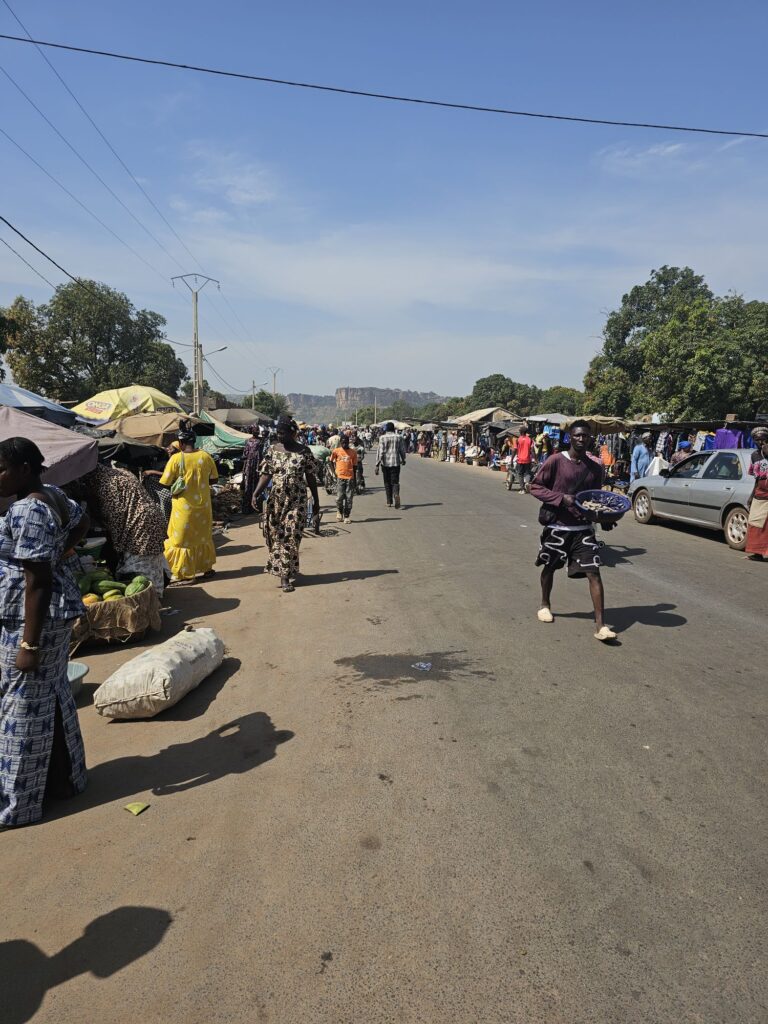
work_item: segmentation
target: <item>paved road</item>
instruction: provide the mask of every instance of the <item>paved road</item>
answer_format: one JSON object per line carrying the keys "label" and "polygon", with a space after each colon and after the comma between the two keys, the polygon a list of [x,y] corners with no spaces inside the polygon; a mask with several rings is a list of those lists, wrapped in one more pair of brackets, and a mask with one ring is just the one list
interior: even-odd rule
{"label": "paved road", "polygon": [[[89,791],[60,817],[1,838],[5,897],[0,927],[0,969],[14,981],[3,1024],[25,1020],[42,999],[35,1021],[333,1024],[617,1023],[766,1022],[765,567],[745,561],[714,536],[626,522],[612,534],[605,575],[610,615],[621,641],[610,649],[592,639],[585,582],[557,579],[552,626],[536,623],[536,502],[505,491],[499,474],[411,459],[404,473],[405,511],[387,511],[381,491],[356,500],[353,525],[304,544],[306,585],[287,597],[259,572],[265,555],[257,526],[232,528],[214,582],[172,594],[180,613],[163,620],[169,633],[186,621],[203,621],[221,631],[230,652],[224,668],[172,712],[148,723],[106,723],[84,705],[81,714],[92,771]],[[95,682],[130,653],[122,650],[89,656]],[[151,808],[136,819],[121,809],[129,799],[146,799]]]}

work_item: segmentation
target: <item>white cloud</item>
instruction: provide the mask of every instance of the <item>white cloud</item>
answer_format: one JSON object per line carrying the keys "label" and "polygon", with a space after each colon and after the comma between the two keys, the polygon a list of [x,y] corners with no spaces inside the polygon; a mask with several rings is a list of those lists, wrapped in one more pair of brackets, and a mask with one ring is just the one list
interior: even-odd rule
{"label": "white cloud", "polygon": [[202,191],[220,196],[228,203],[237,207],[250,207],[270,202],[276,198],[276,187],[272,173],[263,165],[233,150],[224,150],[211,143],[194,143],[190,148],[190,158],[194,166],[193,183]]}
{"label": "white cloud", "polygon": [[660,143],[645,148],[624,144],[615,144],[599,150],[596,156],[599,167],[609,173],[630,176],[643,176],[660,173],[669,174],[672,169],[681,170],[691,170],[701,165],[700,159],[693,154],[691,147],[683,143]]}

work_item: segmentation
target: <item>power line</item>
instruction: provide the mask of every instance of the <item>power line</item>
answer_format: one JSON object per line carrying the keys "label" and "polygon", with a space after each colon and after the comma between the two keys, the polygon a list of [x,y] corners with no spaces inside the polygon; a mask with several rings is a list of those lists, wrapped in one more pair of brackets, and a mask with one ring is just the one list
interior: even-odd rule
{"label": "power line", "polygon": [[29,31],[13,9],[7,0],[2,0],[5,6],[33,44],[42,58],[117,160],[152,207],[190,257],[203,269],[183,240],[141,183],[133,173],[110,141],[79,99],[41,48],[33,39]]}
{"label": "power line", "polygon": [[[150,205],[201,271],[205,270],[202,265],[127,164],[40,46],[34,42],[32,35],[13,9],[7,0],[2,0],[4,5],[60,83]],[[182,265],[115,194],[97,174],[102,183],[149,235],[182,270]],[[227,298],[223,294],[222,299],[230,310],[242,331],[246,342],[250,342],[250,333]],[[36,106],[12,78],[12,82],[72,150],[73,148],[55,127]],[[237,331],[225,318],[214,301],[212,306],[230,332],[237,335]],[[94,174],[93,168],[87,165]]]}
{"label": "power line", "polygon": [[242,391],[234,387],[219,374],[213,366],[208,357],[204,356],[203,359],[211,371],[218,380],[233,393],[241,395],[248,395],[252,393],[249,391]]}
{"label": "power line", "polygon": [[67,195],[95,220],[101,226],[147,267],[164,280],[168,280],[160,270],[147,260],[135,249],[103,221],[87,206],[26,150],[7,133],[4,129],[0,127],[0,133],[36,166]]}
{"label": "power line", "polygon": [[[72,281],[92,295],[98,298],[103,298],[100,294],[90,287],[80,278],[74,276],[38,246],[4,216],[0,215],[0,220],[31,247]],[[54,285],[44,277],[0,236],[0,241],[4,244],[51,287],[55,289]],[[161,338],[163,342],[173,345],[185,347],[193,347],[188,343],[182,343],[166,338]]]}
{"label": "power line", "polygon": [[768,133],[629,121],[527,111],[382,93],[365,90],[282,79],[145,57],[21,37],[0,33],[0,39],[131,62],[177,69],[224,77],[337,94],[456,110],[567,122],[622,127],[653,129],[657,130],[768,139]]}
{"label": "power line", "polygon": [[56,286],[51,282],[30,263],[15,249],[4,239],[0,236],[0,242],[4,245],[23,263],[34,273],[53,289],[55,290]]}
{"label": "power line", "polygon": [[115,200],[173,262],[182,267],[181,263],[173,256],[165,246],[117,194],[104,179],[69,140],[64,135],[8,72],[5,68],[0,67],[0,71],[11,83],[68,148]]}

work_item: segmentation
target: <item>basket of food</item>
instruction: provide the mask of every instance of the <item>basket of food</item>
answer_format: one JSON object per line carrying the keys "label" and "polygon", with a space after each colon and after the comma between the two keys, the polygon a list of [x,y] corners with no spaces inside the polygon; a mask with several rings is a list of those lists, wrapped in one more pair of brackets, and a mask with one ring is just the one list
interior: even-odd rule
{"label": "basket of food", "polygon": [[615,523],[627,512],[631,509],[631,502],[625,495],[603,490],[589,490],[578,493],[575,497],[575,505],[584,518],[590,521],[598,523]]}

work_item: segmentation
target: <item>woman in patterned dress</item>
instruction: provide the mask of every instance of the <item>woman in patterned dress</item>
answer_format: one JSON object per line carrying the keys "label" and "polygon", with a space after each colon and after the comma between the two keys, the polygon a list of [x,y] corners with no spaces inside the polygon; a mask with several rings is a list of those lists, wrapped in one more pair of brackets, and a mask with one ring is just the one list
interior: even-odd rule
{"label": "woman in patterned dress", "polygon": [[82,792],[86,784],[85,754],[67,671],[70,637],[74,620],[85,612],[78,587],[65,562],[65,554],[88,532],[88,516],[58,488],[42,484],[43,455],[31,440],[15,437],[0,442],[0,497],[17,497],[0,523],[0,770],[0,828],[31,824],[41,819],[43,796],[67,796]]}
{"label": "woman in patterned dress", "polygon": [[313,468],[314,460],[310,449],[296,440],[298,426],[289,416],[281,416],[277,422],[277,440],[271,447],[260,468],[261,475],[253,495],[254,507],[268,484],[272,484],[263,515],[263,530],[269,553],[265,572],[279,577],[283,593],[292,592],[299,572],[299,548],[307,517],[307,486],[313,497],[313,521],[317,529],[320,517],[318,490]]}
{"label": "woman in patterned dress", "polygon": [[[755,561],[762,561],[768,558],[768,438],[761,434],[756,439],[760,448],[753,454],[748,473],[755,479],[755,486],[749,512],[746,551],[749,558]],[[753,437],[759,432],[755,430]]]}
{"label": "woman in patterned dress", "polygon": [[172,582],[194,579],[196,575],[212,576],[216,555],[213,539],[213,526],[210,481],[218,479],[218,471],[212,457],[203,450],[195,450],[196,437],[191,428],[181,427],[178,436],[181,450],[170,457],[159,483],[172,489],[177,480],[184,479],[185,486],[181,494],[173,495],[173,505],[164,552],[172,573]]}

